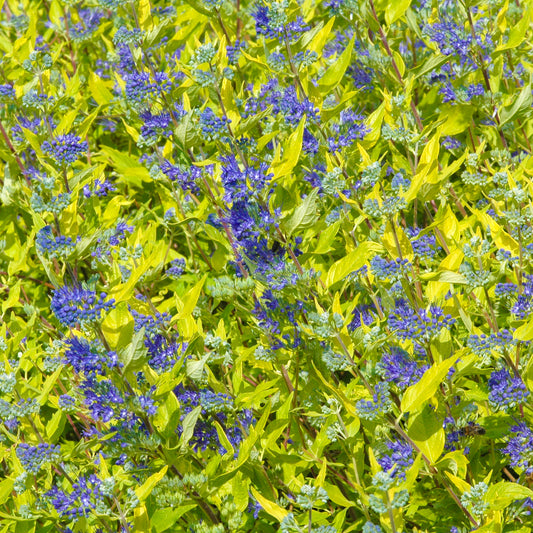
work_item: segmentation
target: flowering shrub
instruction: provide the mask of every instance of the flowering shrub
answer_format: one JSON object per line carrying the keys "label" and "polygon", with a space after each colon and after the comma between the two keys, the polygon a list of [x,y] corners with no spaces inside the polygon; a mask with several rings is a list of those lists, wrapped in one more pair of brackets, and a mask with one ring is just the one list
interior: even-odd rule
{"label": "flowering shrub", "polygon": [[533,210],[531,5],[526,1],[324,0],[270,2],[231,0],[48,0],[44,2],[6,0],[0,4],[0,157],[2,164],[0,200],[0,457],[0,522],[3,532],[275,533],[526,532],[533,530]]}

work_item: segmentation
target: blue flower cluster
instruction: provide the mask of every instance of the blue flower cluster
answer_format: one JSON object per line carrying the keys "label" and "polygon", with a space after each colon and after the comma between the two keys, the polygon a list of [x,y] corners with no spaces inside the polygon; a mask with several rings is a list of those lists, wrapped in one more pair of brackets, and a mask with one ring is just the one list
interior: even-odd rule
{"label": "blue flower cluster", "polygon": [[196,424],[191,441],[194,447],[202,450],[211,449],[217,451],[221,454],[229,452],[220,441],[216,427],[215,421],[221,424],[230,443],[236,450],[251,426],[255,422],[251,410],[236,411],[232,397],[225,394],[214,392],[208,389],[196,391],[180,386],[173,390],[182,409],[182,418],[194,408],[198,406],[202,406],[202,417]]}
{"label": "blue flower cluster", "polygon": [[52,226],[46,226],[37,233],[35,240],[35,243],[40,253],[49,257],[50,258],[66,258],[74,249],[77,243],[80,239],[79,235],[75,241],[69,236],[60,235],[56,237],[53,235]]}
{"label": "blue flower cluster", "polygon": [[60,447],[57,445],[42,443],[36,446],[32,446],[28,444],[24,443],[18,446],[16,450],[16,454],[24,469],[29,473],[36,474],[46,465],[60,460]]}
{"label": "blue flower cluster", "polygon": [[87,152],[89,147],[87,142],[81,140],[76,134],[71,133],[56,136],[53,140],[44,142],[42,146],[43,151],[49,153],[54,160],[60,165],[63,166],[73,163],[79,159],[83,153]]}
{"label": "blue flower cluster", "polygon": [[79,287],[72,287],[64,286],[54,291],[51,303],[51,308],[55,315],[62,325],[69,327],[74,327],[78,325],[88,325],[97,321],[100,317],[102,312],[110,310],[114,305],[114,298],[106,301],[107,295],[103,292],[97,297],[96,292],[88,289],[83,289]]}
{"label": "blue flower cluster", "polygon": [[440,333],[443,328],[448,328],[455,323],[455,319],[449,314],[445,314],[442,308],[436,305],[432,305],[427,309],[422,309],[414,310],[406,300],[398,300],[393,314],[389,317],[388,321],[389,325],[401,339],[408,339],[420,342],[426,342]]}
{"label": "blue flower cluster", "polygon": [[489,401],[494,408],[499,409],[504,409],[508,407],[513,407],[525,401],[529,393],[520,376],[512,377],[507,368],[503,368],[492,373],[488,381],[489,391]]}
{"label": "blue flower cluster", "polygon": [[76,520],[82,517],[88,516],[94,511],[105,513],[109,508],[106,502],[106,496],[102,481],[95,474],[88,476],[81,476],[73,483],[70,493],[55,485],[45,495],[60,516],[65,516],[72,520]]}

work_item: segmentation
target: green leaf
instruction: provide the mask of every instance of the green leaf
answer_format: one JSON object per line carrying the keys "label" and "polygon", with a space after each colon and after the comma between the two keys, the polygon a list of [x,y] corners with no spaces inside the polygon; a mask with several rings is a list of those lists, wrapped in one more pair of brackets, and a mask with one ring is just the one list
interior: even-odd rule
{"label": "green leaf", "polygon": [[281,522],[289,512],[275,503],[269,500],[259,493],[253,485],[250,488],[253,495],[259,503],[265,512],[266,512]]}
{"label": "green leaf", "polygon": [[14,480],[10,478],[6,478],[0,482],[0,505],[4,504],[9,498],[13,489],[14,484]]}
{"label": "green leaf", "polygon": [[201,293],[204,284],[207,278],[207,273],[202,278],[194,287],[190,289],[187,293],[182,299],[184,303],[184,306],[178,316],[179,319],[185,318],[190,315],[191,315],[195,308],[199,297]]}
{"label": "green leaf", "polygon": [[306,48],[310,51],[316,52],[318,56],[321,56],[324,47],[329,36],[330,37],[334,22],[336,21],[334,16],[329,19],[328,23],[318,31]]}
{"label": "green leaf", "polygon": [[514,98],[511,106],[502,109],[500,113],[500,123],[502,126],[508,122],[519,116],[522,112],[531,108],[533,100],[532,91],[532,82],[531,77],[529,83],[523,87],[518,97]]}
{"label": "green leaf", "polygon": [[472,117],[476,109],[475,106],[469,105],[443,105],[441,109],[440,118],[446,119],[444,123],[441,127],[441,134],[446,136],[450,135],[452,136],[461,133],[467,129],[471,123]]}
{"label": "green leaf", "polygon": [[186,363],[186,373],[188,377],[194,380],[198,380],[201,379],[207,361],[210,355],[207,355],[202,358],[198,360],[194,360],[188,359]]}
{"label": "green leaf", "polygon": [[41,393],[38,401],[40,405],[44,405],[48,398],[50,392],[56,383],[63,369],[63,366],[61,366],[55,370],[53,374],[47,376],[45,383],[41,387]]}
{"label": "green leaf", "polygon": [[530,320],[525,323],[515,330],[513,337],[517,340],[526,342],[533,339],[533,320]]}
{"label": "green leaf", "polygon": [[184,505],[182,504],[176,509],[164,508],[166,509],[157,509],[151,517],[151,524],[155,533],[162,533],[172,527],[183,515],[197,507],[197,504],[188,504]]}
{"label": "green leaf", "polygon": [[123,365],[123,369],[125,372],[129,370],[137,370],[141,368],[145,360],[148,350],[144,342],[145,334],[145,328],[143,327],[135,333],[129,346],[125,349],[119,352],[119,358]]}
{"label": "green leaf", "polygon": [[425,372],[421,379],[415,384],[408,387],[403,396],[401,403],[401,409],[403,413],[414,411],[434,395],[447,374],[452,365],[455,363],[459,356],[455,355],[447,359],[440,363],[435,364]]}
{"label": "green leaf", "polygon": [[151,476],[139,487],[135,491],[138,498],[141,502],[145,501],[146,499],[151,493],[153,489],[161,480],[165,475],[168,469],[166,464],[160,471],[156,473]]}
{"label": "green leaf", "polygon": [[409,426],[408,435],[413,441],[424,455],[434,463],[438,460],[444,450],[445,440],[445,434],[443,428],[443,422],[429,406],[428,406],[412,420]]}
{"label": "green leaf", "polygon": [[100,106],[108,104],[113,98],[113,94],[107,88],[104,81],[98,75],[93,72],[90,72],[88,81],[90,93],[97,103]]}
{"label": "green leaf", "polygon": [[306,121],[306,115],[301,120],[298,127],[296,129],[289,137],[287,141],[284,145],[284,155],[282,160],[278,163],[272,165],[272,171],[274,174],[274,179],[282,177],[290,173],[294,168],[298,162],[301,151],[303,139],[303,135]]}
{"label": "green leaf", "polygon": [[336,221],[321,232],[318,243],[314,249],[309,252],[317,255],[326,254],[332,251],[333,249],[332,245],[339,230],[340,226],[340,221]]}
{"label": "green leaf", "polygon": [[291,217],[283,224],[283,226],[288,236],[292,235],[295,231],[312,227],[318,219],[318,208],[317,204],[318,192],[318,188],[314,188],[305,198],[300,205],[298,205]]}
{"label": "green leaf", "polygon": [[389,26],[404,15],[410,5],[412,0],[395,0],[389,2],[385,10],[385,18],[386,22]]}
{"label": "green leaf", "polygon": [[322,93],[325,94],[332,91],[339,84],[351,62],[351,57],[355,41],[355,34],[350,41],[347,47],[343,52],[327,70],[319,81],[319,87]]}
{"label": "green leaf", "polygon": [[326,280],[326,286],[329,288],[337,282],[341,280],[345,280],[348,275],[362,267],[365,264],[377,253],[383,250],[383,247],[377,243],[366,241],[358,245],[357,249],[349,253],[344,257],[333,264],[329,269]]}
{"label": "green leaf", "polygon": [[501,510],[507,507],[515,501],[533,497],[533,491],[527,487],[516,483],[502,481],[493,485],[490,485],[484,498],[489,504],[489,509],[493,511]]}
{"label": "green leaf", "polygon": [[21,305],[19,301],[20,296],[21,280],[19,280],[10,287],[8,297],[3,301],[2,306],[2,313],[4,313],[9,309],[13,307],[18,307]]}
{"label": "green leaf", "polygon": [[226,449],[226,453],[230,453],[232,457],[234,455],[235,451],[225,432],[223,428],[217,420],[214,420],[214,422],[216,429],[220,442],[225,449]]}
{"label": "green leaf", "polygon": [[0,194],[0,202],[4,205],[9,205],[13,203],[15,195],[20,188],[17,181],[13,179],[8,163],[4,164],[4,168],[3,181],[4,179],[2,190]]}
{"label": "green leaf", "polygon": [[56,442],[57,438],[61,435],[66,422],[66,417],[64,412],[60,410],[56,410],[49,422],[48,422],[46,426],[46,432],[47,438],[51,443]]}
{"label": "green leaf", "polygon": [[182,426],[183,430],[180,439],[180,444],[182,448],[185,448],[192,437],[194,433],[194,429],[202,410],[202,406],[200,405],[191,410],[189,413],[187,413],[182,422]]}
{"label": "green leaf", "polygon": [[520,20],[517,24],[510,28],[509,36],[506,43],[498,46],[494,51],[494,54],[517,47],[525,41],[526,33],[530,26],[530,4],[526,1],[524,8],[521,12],[522,15]]}

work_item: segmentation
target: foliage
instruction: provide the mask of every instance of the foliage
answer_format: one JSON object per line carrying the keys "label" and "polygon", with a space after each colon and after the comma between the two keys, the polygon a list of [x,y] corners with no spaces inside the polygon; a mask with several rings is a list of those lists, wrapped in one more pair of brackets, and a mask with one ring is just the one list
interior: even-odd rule
{"label": "foliage", "polygon": [[1,532],[283,532],[527,532],[533,530],[533,356],[533,209],[531,6],[527,1],[335,0],[288,1],[158,0],[7,0],[0,3],[0,156],[3,167],[0,200],[1,359],[0,366]]}

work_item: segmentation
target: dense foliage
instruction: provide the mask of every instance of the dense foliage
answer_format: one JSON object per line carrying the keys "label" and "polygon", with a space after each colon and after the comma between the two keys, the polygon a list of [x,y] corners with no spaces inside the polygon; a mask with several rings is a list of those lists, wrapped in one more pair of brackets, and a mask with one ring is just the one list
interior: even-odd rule
{"label": "dense foliage", "polygon": [[533,317],[533,213],[532,6],[528,0],[310,0],[264,3],[260,0],[6,0],[0,2],[0,157],[2,161],[0,207],[0,470],[0,532],[274,533],[533,532]]}

